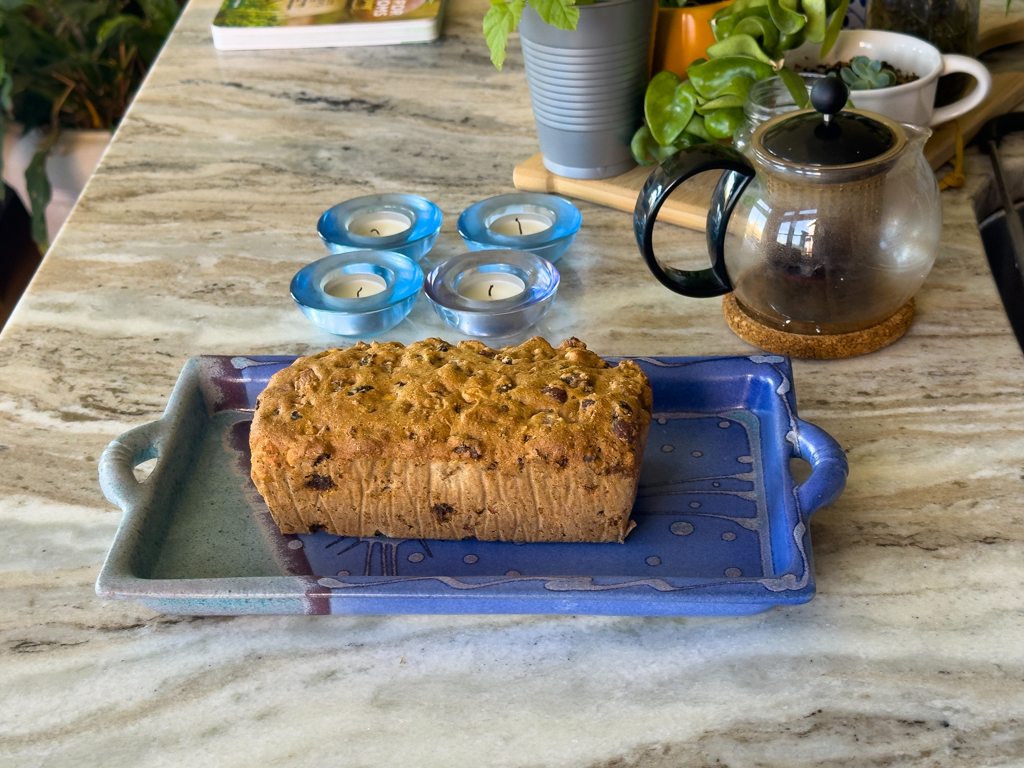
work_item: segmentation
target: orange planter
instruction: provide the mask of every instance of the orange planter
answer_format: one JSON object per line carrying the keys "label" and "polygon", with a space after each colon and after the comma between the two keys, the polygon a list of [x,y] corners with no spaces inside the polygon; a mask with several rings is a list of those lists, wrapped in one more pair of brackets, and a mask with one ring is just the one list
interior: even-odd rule
{"label": "orange planter", "polygon": [[653,63],[652,74],[665,70],[671,71],[684,80],[686,76],[686,69],[694,60],[704,57],[706,48],[714,43],[715,39],[709,21],[716,11],[731,4],[734,0],[725,0],[714,4],[674,9],[659,9]]}

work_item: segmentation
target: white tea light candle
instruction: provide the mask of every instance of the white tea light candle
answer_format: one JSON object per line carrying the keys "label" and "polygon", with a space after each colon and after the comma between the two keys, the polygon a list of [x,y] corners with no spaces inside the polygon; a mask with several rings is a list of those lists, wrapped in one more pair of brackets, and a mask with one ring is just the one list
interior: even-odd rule
{"label": "white tea light candle", "polygon": [[423,285],[424,274],[412,258],[398,253],[376,248],[334,254],[305,266],[293,278],[290,287],[292,297],[303,313],[311,322],[330,333],[342,336],[372,336],[393,328],[409,314]]}
{"label": "white tea light candle", "polygon": [[325,293],[333,297],[349,299],[356,298],[366,298],[383,292],[387,287],[385,279],[377,275],[368,273],[350,273],[333,278],[326,282],[323,289]]}
{"label": "white tea light candle", "polygon": [[410,229],[413,223],[409,216],[399,212],[383,210],[366,213],[355,216],[348,224],[349,233],[364,237],[388,237],[400,234]]}
{"label": "white tea light candle", "polygon": [[554,219],[542,214],[528,213],[504,214],[488,224],[488,229],[497,234],[508,236],[519,236],[536,234],[550,229],[554,223]]}
{"label": "white tea light candle", "polygon": [[514,249],[534,254],[553,262],[560,258],[573,241],[583,221],[579,210],[565,199],[552,195],[529,193],[516,193],[493,197],[470,206],[459,217],[457,228],[460,236],[471,251]]}
{"label": "white tea light candle", "polygon": [[515,297],[523,293],[526,287],[525,282],[517,276],[502,272],[491,272],[474,275],[460,281],[457,289],[459,294],[467,299],[478,301],[496,301]]}

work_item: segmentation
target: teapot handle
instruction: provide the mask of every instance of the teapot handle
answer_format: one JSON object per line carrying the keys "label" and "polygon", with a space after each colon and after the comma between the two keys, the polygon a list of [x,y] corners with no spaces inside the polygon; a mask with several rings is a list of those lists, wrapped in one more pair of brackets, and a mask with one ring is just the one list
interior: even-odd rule
{"label": "teapot handle", "polygon": [[[733,290],[725,268],[724,241],[729,217],[743,190],[755,174],[754,168],[742,154],[731,148],[715,144],[701,144],[683,150],[667,159],[650,174],[638,198],[634,213],[634,231],[637,243],[649,269],[662,284],[677,293],[696,298],[704,298],[726,294]],[[698,173],[718,169],[724,170],[713,194],[706,227],[707,244],[712,266],[708,269],[693,271],[662,267],[653,251],[653,233],[657,215],[668,196],[682,183]]]}

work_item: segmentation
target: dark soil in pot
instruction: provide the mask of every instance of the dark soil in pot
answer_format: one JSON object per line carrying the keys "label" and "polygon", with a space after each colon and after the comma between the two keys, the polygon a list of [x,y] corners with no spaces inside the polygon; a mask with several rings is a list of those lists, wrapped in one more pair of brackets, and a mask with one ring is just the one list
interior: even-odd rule
{"label": "dark soil in pot", "polygon": [[[840,71],[845,67],[851,67],[851,61],[848,60],[831,64],[826,64],[822,63],[815,66],[804,66],[798,65],[794,68],[797,72],[826,75],[833,74],[840,77]],[[912,73],[908,73],[882,60],[882,65],[883,69],[888,69],[896,74],[896,81],[894,85],[901,85],[913,82],[919,79],[919,75]]]}

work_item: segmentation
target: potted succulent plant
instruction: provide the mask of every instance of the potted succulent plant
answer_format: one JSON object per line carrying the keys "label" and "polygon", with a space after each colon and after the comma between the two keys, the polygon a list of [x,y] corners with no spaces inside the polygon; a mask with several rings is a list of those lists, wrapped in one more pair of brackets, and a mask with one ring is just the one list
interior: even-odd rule
{"label": "potted succulent plant", "polygon": [[494,64],[500,68],[505,58],[505,45],[509,34],[518,27],[544,166],[554,173],[573,178],[601,178],[617,175],[635,166],[630,151],[630,140],[641,121],[643,97],[649,74],[657,0],[598,0],[585,3],[570,0],[493,0],[484,20],[484,30]]}
{"label": "potted succulent plant", "polygon": [[[847,69],[841,74],[853,91],[850,98],[856,108],[879,113],[898,121],[923,126],[934,126],[965,114],[986,99],[992,88],[991,75],[982,63],[972,58],[955,54],[943,54],[934,46],[919,38],[900,33],[878,30],[845,30],[839,34],[834,46],[826,55],[808,46],[788,52],[785,60],[788,66],[822,72]],[[977,87],[967,95],[940,108],[933,108],[940,77],[952,73],[961,73],[977,81]],[[869,51],[873,63],[863,55]]]}
{"label": "potted succulent plant", "polygon": [[91,0],[87,2],[63,2],[59,0],[6,0],[0,4],[0,141],[5,149],[0,165],[5,180],[17,190],[32,213],[32,235],[43,251],[63,219],[52,215],[48,232],[47,208],[51,201],[68,211],[102,153],[111,131],[123,115],[137,87],[177,18],[181,5],[179,0]]}

